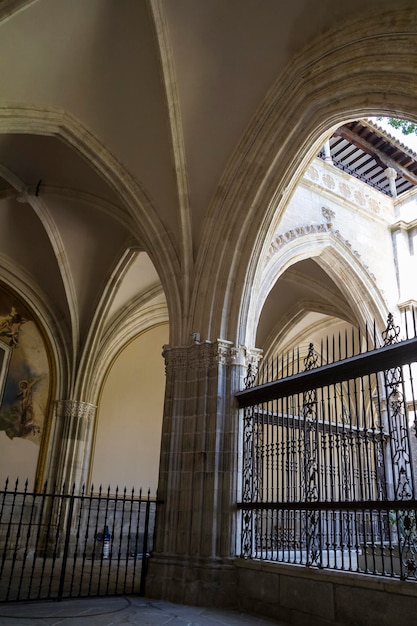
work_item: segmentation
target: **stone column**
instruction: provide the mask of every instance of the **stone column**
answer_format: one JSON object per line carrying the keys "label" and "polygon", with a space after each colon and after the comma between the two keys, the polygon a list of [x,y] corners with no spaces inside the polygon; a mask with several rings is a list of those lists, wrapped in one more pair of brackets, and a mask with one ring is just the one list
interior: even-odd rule
{"label": "stone column", "polygon": [[333,161],[331,155],[330,141],[328,139],[324,144],[324,148],[325,162],[331,165],[333,165]]}
{"label": "stone column", "polygon": [[416,268],[415,256],[411,254],[409,234],[407,227],[407,223],[401,220],[395,223],[391,227],[395,263],[399,290],[399,301],[401,306],[414,298],[415,290],[414,283],[414,279]]}
{"label": "stone column", "polygon": [[395,200],[397,197],[397,192],[395,182],[397,175],[397,173],[395,169],[391,167],[387,167],[384,171],[385,174],[389,182],[390,190],[392,196]]}
{"label": "stone column", "polygon": [[[409,437],[414,488],[414,498],[417,494],[417,401],[415,400],[417,389],[417,363],[412,363],[408,366],[403,367],[404,377],[404,388],[407,407],[407,413],[409,432]],[[406,337],[413,337],[415,330],[414,326],[415,322],[415,311],[417,311],[417,301],[411,298],[408,302],[400,304],[399,308],[402,314],[401,330],[405,333],[407,327]]]}
{"label": "stone column", "polygon": [[234,588],[234,569],[229,559],[236,554],[237,510],[236,505],[240,484],[239,479],[241,419],[234,398],[235,392],[241,389],[246,371],[245,364],[246,350],[235,348],[231,342],[219,340],[182,347],[164,347],[167,379],[161,451],[160,474],[158,496],[163,501],[158,510],[155,548],[150,564],[146,591],[147,595],[188,603],[212,603],[216,605],[228,605],[236,595]]}
{"label": "stone column", "polygon": [[74,400],[56,401],[55,414],[55,429],[52,454],[52,460],[49,473],[49,482],[54,482],[59,489],[64,485],[70,490],[74,484],[77,492],[86,482],[88,477],[89,464],[91,453],[92,437],[96,407],[88,403]]}

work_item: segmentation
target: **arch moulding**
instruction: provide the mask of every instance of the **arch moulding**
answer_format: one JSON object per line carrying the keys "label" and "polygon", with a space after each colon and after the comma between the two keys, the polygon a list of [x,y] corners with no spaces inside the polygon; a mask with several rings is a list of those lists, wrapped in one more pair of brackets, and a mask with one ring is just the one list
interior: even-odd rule
{"label": "arch moulding", "polygon": [[357,255],[341,237],[338,233],[329,231],[325,232],[304,235],[288,243],[274,253],[262,270],[260,264],[248,304],[248,322],[246,326],[245,345],[253,345],[256,337],[256,331],[262,309],[270,292],[287,269],[301,261],[309,259],[314,259],[332,280],[346,298],[359,325],[363,328],[366,323],[372,325],[375,319],[377,326],[383,329],[385,325],[388,308],[385,298],[378,287],[373,276]]}
{"label": "arch moulding", "polygon": [[[51,108],[37,108],[19,104],[2,104],[0,108],[0,134],[17,133],[43,135],[57,137],[85,158],[93,168],[115,191],[121,199],[135,225],[135,235],[138,242],[149,255],[160,277],[167,299],[171,320],[176,320],[176,324],[171,324],[171,328],[181,329],[182,307],[180,288],[181,282],[181,273],[178,252],[172,239],[168,233],[139,183],[126,171],[118,160],[99,142],[97,138],[77,120],[67,112]],[[171,339],[179,342],[177,338]]]}
{"label": "arch moulding", "polygon": [[272,239],[275,227],[301,177],[324,141],[338,125],[349,120],[381,114],[402,116],[417,122],[414,85],[417,81],[417,65],[403,61],[417,55],[417,9],[400,3],[386,11],[382,10],[375,21],[375,13],[363,14],[344,24],[343,30],[335,29],[308,45],[289,65],[268,95],[253,120],[230,162],[219,185],[219,191],[211,207],[204,244],[198,259],[196,273],[199,277],[201,293],[205,294],[196,304],[194,327],[209,329],[209,334],[243,344],[247,339],[246,327],[249,319],[249,305],[259,266]]}

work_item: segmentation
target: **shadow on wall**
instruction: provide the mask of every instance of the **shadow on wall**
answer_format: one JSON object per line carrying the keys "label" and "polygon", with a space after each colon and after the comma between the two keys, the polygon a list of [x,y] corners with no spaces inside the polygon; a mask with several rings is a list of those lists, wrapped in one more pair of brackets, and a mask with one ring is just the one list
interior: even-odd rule
{"label": "shadow on wall", "polygon": [[168,343],[168,323],[151,328],[138,336],[123,349],[113,363],[104,382],[99,402],[91,478],[91,482],[96,490],[102,484],[104,489],[110,484],[113,491],[116,485],[122,486],[150,488],[152,494],[156,493],[159,468],[160,448],[165,385],[164,361],[162,355],[162,346]]}

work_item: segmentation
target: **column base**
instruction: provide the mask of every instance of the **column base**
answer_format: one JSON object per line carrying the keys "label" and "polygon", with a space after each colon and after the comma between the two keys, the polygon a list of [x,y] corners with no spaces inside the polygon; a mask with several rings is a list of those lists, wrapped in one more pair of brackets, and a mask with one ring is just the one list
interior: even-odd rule
{"label": "column base", "polygon": [[237,609],[239,602],[238,597],[236,569],[232,559],[186,558],[177,555],[173,556],[158,554],[154,554],[149,560],[145,594],[149,598],[162,599],[176,603],[198,606],[208,606]]}

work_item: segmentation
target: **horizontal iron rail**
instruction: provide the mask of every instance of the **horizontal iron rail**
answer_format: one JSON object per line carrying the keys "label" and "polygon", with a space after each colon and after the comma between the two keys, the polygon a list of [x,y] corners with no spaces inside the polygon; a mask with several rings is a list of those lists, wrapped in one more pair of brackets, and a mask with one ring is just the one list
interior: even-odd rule
{"label": "horizontal iron rail", "polygon": [[299,502],[238,502],[236,507],[240,510],[289,510],[293,511],[302,510],[345,511],[378,510],[384,511],[389,510],[417,510],[417,500],[411,500],[397,501],[382,500],[372,501],[321,501]]}
{"label": "horizontal iron rail", "polygon": [[240,408],[251,406],[261,403],[286,397],[320,387],[327,386],[405,365],[417,360],[417,337],[395,344],[378,348],[369,352],[353,356],[338,362],[325,365],[278,380],[266,383],[238,392],[235,396]]}
{"label": "horizontal iron rail", "polygon": [[101,496],[95,493],[93,494],[73,494],[69,492],[62,493],[58,492],[30,491],[16,491],[12,488],[6,489],[0,489],[0,496],[7,495],[31,497],[41,497],[68,500],[74,499],[75,500],[92,501],[96,500],[102,502],[106,500],[112,501],[116,500],[120,502],[123,500],[131,502],[148,502],[158,504],[163,504],[164,501],[152,496],[148,497],[147,494],[137,495],[132,496],[128,492],[124,498],[123,492],[119,492],[117,499],[114,493],[107,494],[103,492]]}
{"label": "horizontal iron rail", "polygon": [[5,489],[0,491],[0,603],[35,600],[58,600],[69,597],[95,597],[144,593],[148,559],[153,548],[156,508],[163,501],[139,490],[135,495],[134,489],[129,493],[126,488],[122,491],[99,493],[75,493],[64,488],[60,492],[46,485],[42,491],[32,492],[27,491],[28,480],[24,489],[18,489],[19,481],[10,490],[6,481]]}
{"label": "horizontal iron rail", "polygon": [[[339,433],[347,435],[363,436],[367,435],[371,439],[378,440],[385,435],[383,432],[374,432],[374,429],[370,427],[358,426],[342,422],[340,423],[328,420],[316,419],[317,429],[319,432],[334,433]],[[268,426],[283,426],[298,429],[304,428],[305,417],[291,414],[277,414],[276,412],[260,409],[254,412],[254,418],[258,418],[258,423],[262,423],[263,419],[268,421]],[[414,411],[414,403],[409,409]]]}

